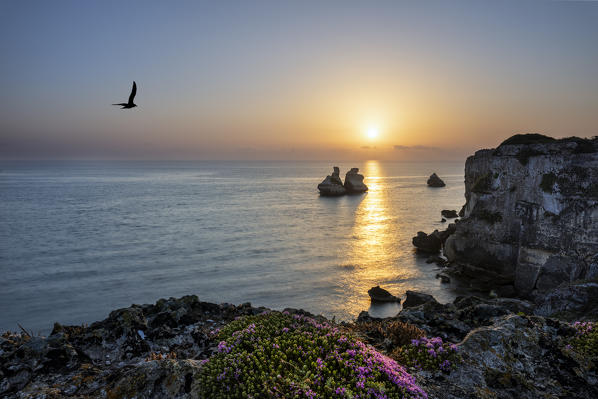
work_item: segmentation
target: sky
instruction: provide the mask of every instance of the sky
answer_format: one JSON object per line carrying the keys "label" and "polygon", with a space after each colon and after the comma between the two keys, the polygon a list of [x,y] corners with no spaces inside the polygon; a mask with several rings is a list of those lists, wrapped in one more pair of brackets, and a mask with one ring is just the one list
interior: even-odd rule
{"label": "sky", "polygon": [[[54,1],[0,0],[0,159],[141,159],[406,160],[459,160],[480,148],[494,147],[515,133],[537,132],[557,137],[598,135],[598,2],[550,1],[213,1]],[[122,110],[110,104],[127,101],[133,79],[138,83],[137,108]]]}

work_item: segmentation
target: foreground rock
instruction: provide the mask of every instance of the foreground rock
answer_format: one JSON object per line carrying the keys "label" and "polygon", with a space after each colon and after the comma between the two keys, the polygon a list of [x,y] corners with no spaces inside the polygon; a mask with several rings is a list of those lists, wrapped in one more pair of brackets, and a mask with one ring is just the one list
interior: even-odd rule
{"label": "foreground rock", "polygon": [[467,265],[492,274],[514,286],[519,295],[536,298],[540,301],[551,291],[563,284],[568,284],[577,280],[592,280],[598,276],[598,139],[589,140],[574,138],[556,140],[542,135],[517,135],[507,140],[496,149],[479,151],[467,159],[465,170],[466,203],[463,209],[463,219],[457,224],[456,233],[447,240],[444,253],[450,261]]}
{"label": "foreground rock", "polygon": [[445,184],[443,180],[438,177],[436,173],[433,173],[429,178],[427,181],[427,185],[430,187],[445,187],[446,184]]}
{"label": "foreground rock", "polygon": [[[368,342],[377,347],[392,350],[393,345],[398,345],[400,335],[410,333],[403,325],[413,326],[426,332],[427,336],[438,336],[456,344],[462,357],[461,363],[450,373],[423,371],[415,372],[419,383],[426,391],[430,399],[492,398],[593,398],[598,396],[598,383],[595,366],[589,363],[567,346],[575,332],[571,326],[558,320],[532,316],[534,303],[513,299],[483,299],[475,297],[459,297],[453,303],[441,304],[427,294],[411,293],[410,298],[421,298],[421,305],[405,307],[396,317],[376,320],[362,317]],[[401,334],[390,334],[397,322],[401,323]]]}
{"label": "foreground rock", "polygon": [[438,303],[434,298],[434,297],[428,294],[408,290],[406,293],[406,298],[402,305],[404,309],[421,305],[427,303]]}
{"label": "foreground rock", "polygon": [[318,186],[318,190],[322,196],[340,196],[346,194],[347,192],[340,177],[340,172],[339,168],[335,166],[332,174],[327,176]]}
{"label": "foreground rock", "polygon": [[345,177],[345,181],[344,186],[348,193],[355,194],[367,192],[368,188],[363,182],[364,176],[358,173],[360,169],[356,168],[353,168],[349,171],[348,171]]}
{"label": "foreground rock", "polygon": [[[114,311],[104,320],[87,326],[64,326],[57,324],[49,337],[31,337],[25,334],[4,333],[0,339],[0,397],[12,399],[21,398],[189,398],[205,397],[200,381],[204,361],[219,350],[214,332],[239,317],[259,314],[268,310],[246,304],[238,306],[201,302],[195,295],[176,299],[161,300],[153,305],[136,305]],[[359,337],[389,356],[395,356],[401,348],[420,336],[438,337],[457,345],[462,360],[449,370],[424,371],[415,367],[408,370],[431,399],[484,398],[593,398],[598,397],[597,367],[567,346],[575,332],[571,325],[557,320],[532,315],[536,310],[532,303],[516,299],[460,297],[450,304],[440,304],[430,295],[409,290],[401,312],[394,318],[374,319],[363,313],[357,323],[335,324],[337,328]],[[296,317],[309,314],[302,311],[287,310]],[[314,324],[327,322],[323,317],[315,317]]]}
{"label": "foreground rock", "polygon": [[391,293],[386,290],[381,288],[379,285],[368,290],[368,295],[369,295],[372,302],[397,302],[398,298],[397,297],[392,295]]}
{"label": "foreground rock", "polygon": [[598,282],[591,281],[587,282],[579,282],[568,284],[564,284],[556,289],[551,291],[547,294],[536,298],[537,306],[534,314],[545,316],[555,315],[566,320],[591,319],[598,319]]}
{"label": "foreground rock", "polygon": [[207,358],[216,350],[217,342],[213,342],[213,331],[240,316],[258,314],[266,308],[253,308],[248,304],[237,306],[226,304],[219,305],[199,301],[196,296],[187,296],[179,299],[163,299],[152,305],[136,305],[111,312],[107,319],[94,323],[88,327],[55,325],[51,335],[47,338],[5,333],[0,340],[0,397],[17,398],[59,398],[63,397],[122,398],[194,397],[194,377],[199,369],[199,360]]}

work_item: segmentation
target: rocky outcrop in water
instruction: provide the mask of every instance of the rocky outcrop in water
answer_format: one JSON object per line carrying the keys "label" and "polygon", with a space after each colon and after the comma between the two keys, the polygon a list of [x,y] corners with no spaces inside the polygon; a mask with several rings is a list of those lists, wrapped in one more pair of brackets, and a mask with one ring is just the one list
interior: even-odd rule
{"label": "rocky outcrop in water", "polygon": [[436,233],[439,231],[435,230],[434,232],[429,235],[423,232],[418,232],[416,236],[412,238],[412,244],[416,247],[418,251],[429,253],[437,253],[440,251],[442,244]]}
{"label": "rocky outcrop in water", "polygon": [[443,180],[438,177],[436,173],[433,173],[429,178],[427,181],[427,185],[431,187],[445,187],[446,184],[445,184]]}
{"label": "rocky outcrop in water", "polygon": [[446,218],[455,218],[459,217],[457,211],[453,210],[442,210],[441,213],[442,216]]}
{"label": "rocky outcrop in water", "polygon": [[456,223],[450,223],[447,227],[447,229],[442,231],[436,230],[429,234],[419,231],[416,236],[412,238],[412,243],[417,249],[419,251],[427,253],[438,253],[441,249],[447,240],[449,236],[455,232],[456,228]]}
{"label": "rocky outcrop in water", "polygon": [[379,286],[375,286],[368,290],[368,294],[372,302],[397,302],[398,298],[390,293],[390,292],[384,289]]}
{"label": "rocky outcrop in water", "polygon": [[340,196],[346,194],[347,192],[340,177],[340,172],[339,168],[335,166],[332,174],[327,176],[318,186],[318,190],[322,196]]}
{"label": "rocky outcrop in water", "polygon": [[516,135],[502,143],[498,148],[478,151],[467,159],[465,170],[466,203],[462,211],[463,216],[454,233],[446,242],[445,253],[449,260],[460,264],[463,272],[472,276],[484,275],[508,285],[513,283],[519,295],[536,298],[540,301],[552,290],[564,283],[568,284],[577,280],[590,280],[598,277],[598,139],[589,140],[574,138],[556,140],[542,135]]}
{"label": "rocky outcrop in water", "polygon": [[353,168],[349,171],[348,171],[345,177],[345,181],[344,185],[348,193],[352,193],[356,194],[365,192],[369,189],[363,182],[364,176],[358,173],[360,169],[356,168]]}
{"label": "rocky outcrop in water", "polygon": [[364,176],[358,173],[360,169],[356,168],[353,168],[346,173],[344,185],[340,177],[340,172],[339,168],[335,166],[332,175],[328,176],[317,186],[321,196],[341,196],[347,194],[358,194],[366,192],[368,188],[363,182]]}

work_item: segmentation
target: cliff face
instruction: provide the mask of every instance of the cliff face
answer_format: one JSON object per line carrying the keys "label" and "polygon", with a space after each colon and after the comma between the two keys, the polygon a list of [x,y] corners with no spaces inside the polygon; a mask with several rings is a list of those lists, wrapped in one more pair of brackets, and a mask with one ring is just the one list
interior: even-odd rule
{"label": "cliff face", "polygon": [[462,220],[457,225],[456,233],[447,240],[444,253],[451,261],[472,266],[473,274],[477,271],[493,275],[498,283],[513,284],[520,295],[541,294],[565,282],[598,278],[598,139],[586,140],[576,138],[557,140],[537,135],[517,135],[506,141],[496,149],[478,151],[466,161],[465,173],[466,203],[462,211]]}

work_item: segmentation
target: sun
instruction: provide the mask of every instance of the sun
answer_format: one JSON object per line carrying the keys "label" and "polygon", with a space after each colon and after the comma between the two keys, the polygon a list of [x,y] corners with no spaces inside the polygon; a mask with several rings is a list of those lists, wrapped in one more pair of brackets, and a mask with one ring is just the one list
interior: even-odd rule
{"label": "sun", "polygon": [[371,126],[367,128],[366,133],[368,137],[368,138],[373,139],[377,138],[379,134],[379,128],[376,126]]}

